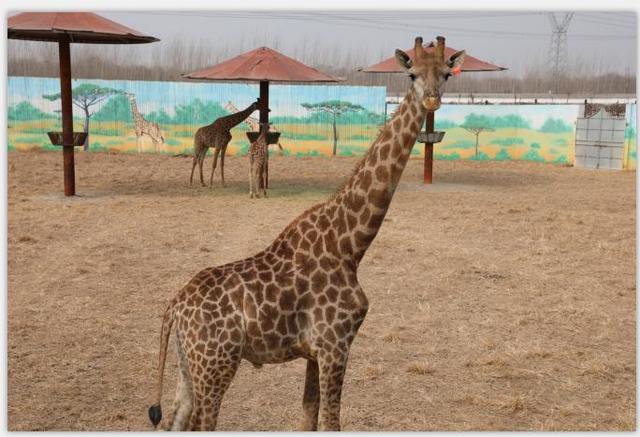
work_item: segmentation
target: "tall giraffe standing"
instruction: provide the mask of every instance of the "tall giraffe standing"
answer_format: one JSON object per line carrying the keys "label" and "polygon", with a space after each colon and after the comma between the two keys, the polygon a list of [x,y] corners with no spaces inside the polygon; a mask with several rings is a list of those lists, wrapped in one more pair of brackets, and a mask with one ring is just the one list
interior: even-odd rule
{"label": "tall giraffe standing", "polygon": [[269,123],[260,123],[260,131],[258,138],[250,145],[249,152],[250,167],[249,174],[250,198],[260,197],[259,191],[262,187],[262,196],[267,197],[265,174],[265,168],[268,151],[267,137],[267,133],[269,130]]}
{"label": "tall giraffe standing", "polygon": [[140,154],[142,150],[141,139],[144,134],[148,135],[152,140],[155,152],[159,153],[159,144],[164,144],[164,138],[157,123],[146,120],[139,111],[136,102],[135,95],[130,93],[125,93],[130,102],[131,110],[134,121],[134,127],[136,138],[137,150]]}
{"label": "tall giraffe standing", "polygon": [[[246,124],[250,131],[256,132],[260,132],[260,121],[254,117],[250,116],[244,120],[244,124]],[[232,113],[240,111],[233,104],[230,100],[223,106],[226,110]],[[269,126],[269,132],[273,132],[277,133],[278,131],[271,123]],[[279,141],[277,144],[280,150],[280,154],[283,155],[285,151]]]}
{"label": "tall giraffe standing", "polygon": [[410,89],[390,122],[386,125],[344,185],[328,200],[312,207],[297,218],[264,250],[249,258],[201,271],[172,298],[163,317],[155,404],[149,408],[150,419],[155,426],[161,421],[162,377],[171,325],[175,323],[180,374],[171,429],[215,430],[221,401],[235,374],[242,358],[257,366],[300,358],[307,360],[303,405],[302,430],[339,430],[341,392],[350,346],[368,310],[368,301],[357,279],[358,265],[380,228],[427,112],[437,110],[440,105],[440,91],[445,81],[463,63],[464,51],[458,52],[445,61],[443,37],[432,53],[423,49],[422,38],[416,38],[414,60],[401,50],[396,50],[396,58],[412,79]]}
{"label": "tall giraffe standing", "polygon": [[192,186],[194,169],[197,163],[199,167],[200,179],[202,186],[205,186],[203,175],[203,164],[207,151],[210,147],[214,147],[214,152],[210,182],[212,187],[214,174],[217,164],[217,160],[220,153],[221,165],[221,174],[222,186],[225,187],[224,174],[224,160],[228,144],[232,138],[230,131],[233,127],[241,123],[253,112],[258,108],[259,98],[248,107],[242,111],[218,118],[212,123],[202,127],[197,130],[194,137],[194,153],[190,180]]}

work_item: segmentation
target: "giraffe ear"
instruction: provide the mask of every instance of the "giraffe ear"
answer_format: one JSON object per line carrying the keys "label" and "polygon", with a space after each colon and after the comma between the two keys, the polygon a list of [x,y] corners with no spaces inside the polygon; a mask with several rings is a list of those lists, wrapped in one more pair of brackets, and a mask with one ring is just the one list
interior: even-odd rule
{"label": "giraffe ear", "polygon": [[395,54],[396,59],[399,65],[405,69],[405,70],[409,70],[412,67],[413,63],[411,59],[408,55],[408,54],[401,50],[400,49],[396,49]]}
{"label": "giraffe ear", "polygon": [[464,61],[465,57],[465,50],[461,50],[451,55],[447,61],[447,66],[453,70],[456,69],[459,71]]}

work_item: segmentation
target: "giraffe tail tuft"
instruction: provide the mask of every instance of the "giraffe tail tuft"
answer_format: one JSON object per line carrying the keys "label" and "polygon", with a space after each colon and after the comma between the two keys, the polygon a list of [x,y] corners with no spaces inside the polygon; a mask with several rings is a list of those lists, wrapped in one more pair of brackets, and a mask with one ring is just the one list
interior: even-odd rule
{"label": "giraffe tail tuft", "polygon": [[164,312],[161,331],[159,358],[157,372],[157,383],[156,402],[149,409],[149,417],[155,428],[160,423],[162,416],[161,406],[163,373],[164,369],[167,349],[167,345],[174,319],[174,313],[175,297],[169,304]]}
{"label": "giraffe tail tuft", "polygon": [[162,411],[160,405],[154,405],[149,408],[149,417],[154,426],[155,427],[159,424],[162,418]]}

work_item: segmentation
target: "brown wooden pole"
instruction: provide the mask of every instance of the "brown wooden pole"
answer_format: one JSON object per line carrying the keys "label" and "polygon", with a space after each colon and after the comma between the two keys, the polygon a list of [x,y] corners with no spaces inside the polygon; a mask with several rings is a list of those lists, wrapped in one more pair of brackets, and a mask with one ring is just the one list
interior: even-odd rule
{"label": "brown wooden pole", "polygon": [[63,133],[63,166],[64,188],[65,196],[75,196],[75,191],[74,145],[73,128],[72,99],[71,73],[70,50],[70,43],[68,37],[63,36],[59,42],[59,63],[61,94],[62,129]]}
{"label": "brown wooden pole", "polygon": [[[433,143],[427,142],[425,144],[424,171],[424,175],[423,179],[425,184],[432,184],[433,155]],[[426,119],[426,130],[427,134],[434,132],[434,111],[428,111]]]}
{"label": "brown wooden pole", "polygon": [[[260,81],[260,100],[259,119],[260,123],[269,123],[269,81]],[[268,178],[269,144],[267,146],[267,153],[265,157],[265,180],[264,184],[261,178],[260,182],[260,188],[269,188]]]}

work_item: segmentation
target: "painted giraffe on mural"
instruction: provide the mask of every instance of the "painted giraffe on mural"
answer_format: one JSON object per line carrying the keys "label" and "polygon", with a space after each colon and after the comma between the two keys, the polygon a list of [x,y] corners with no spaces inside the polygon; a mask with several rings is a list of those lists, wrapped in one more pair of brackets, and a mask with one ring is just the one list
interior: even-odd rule
{"label": "painted giraffe on mural", "polygon": [[171,328],[175,322],[179,368],[179,380],[172,421],[167,426],[174,430],[215,430],[222,399],[234,376],[241,360],[245,359],[256,366],[302,358],[307,360],[301,429],[306,430],[339,430],[341,392],[350,346],[368,310],[368,301],[357,279],[358,265],[380,228],[427,112],[436,110],[440,107],[442,85],[463,62],[464,51],[453,54],[448,60],[444,60],[444,38],[439,38],[439,46],[430,53],[423,49],[422,38],[416,38],[414,60],[401,50],[396,50],[396,57],[413,81],[402,103],[342,187],[328,200],[312,207],[290,223],[268,247],[251,257],[227,264],[202,270],[170,300],[163,317],[155,402],[148,411],[152,423],[157,426],[162,416],[160,406],[164,365]]}
{"label": "painted giraffe on mural", "polygon": [[[246,124],[250,131],[256,132],[260,132],[260,121],[254,117],[250,116],[244,120],[244,124]],[[223,106],[226,110],[232,113],[240,111],[233,104],[230,100]],[[269,126],[269,132],[279,132],[271,123]],[[279,141],[277,144],[280,150],[280,155],[284,155],[284,149]]]}
{"label": "painted giraffe on mural", "polygon": [[134,123],[134,127],[136,138],[137,151],[141,154],[142,150],[141,138],[146,134],[151,138],[153,143],[155,152],[158,153],[160,144],[164,144],[164,138],[159,127],[158,123],[152,122],[145,119],[139,111],[137,105],[135,95],[130,93],[126,93],[124,93],[129,100]]}
{"label": "painted giraffe on mural", "polygon": [[214,152],[210,182],[211,187],[213,183],[213,178],[217,163],[218,156],[220,153],[221,165],[221,176],[222,186],[225,187],[224,172],[224,160],[228,144],[232,138],[231,129],[242,122],[253,112],[258,108],[259,103],[258,99],[242,111],[218,118],[212,123],[202,127],[197,130],[194,137],[194,153],[191,173],[190,178],[190,185],[192,185],[194,172],[196,164],[199,166],[200,179],[202,186],[205,186],[203,175],[203,164],[207,151],[210,147],[214,147]]}

